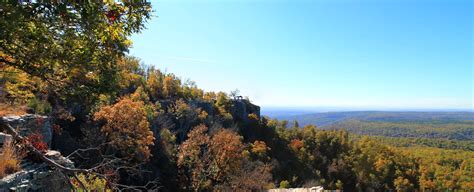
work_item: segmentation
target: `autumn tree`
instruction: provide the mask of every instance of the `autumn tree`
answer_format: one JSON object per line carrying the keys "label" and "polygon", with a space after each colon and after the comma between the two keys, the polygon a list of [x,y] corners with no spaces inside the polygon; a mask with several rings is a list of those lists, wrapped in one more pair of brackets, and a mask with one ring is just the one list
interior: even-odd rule
{"label": "autumn tree", "polygon": [[145,21],[150,17],[150,3],[116,2],[108,1],[103,3],[95,3],[77,4],[65,2],[56,3],[28,2],[15,2],[2,4],[2,12],[0,21],[3,29],[0,34],[1,62],[23,70],[29,74],[50,80],[59,81],[72,77],[70,74],[81,73],[89,76],[93,79],[101,73],[108,73],[107,69],[114,66],[116,59],[129,49],[130,43],[128,36],[141,30]]}
{"label": "autumn tree", "polygon": [[125,56],[127,57],[122,57],[117,61],[118,73],[118,80],[117,80],[119,88],[118,88],[120,97],[121,96],[131,93],[144,84],[144,80],[145,72],[143,68],[140,64],[140,60],[137,58],[130,56]]}
{"label": "autumn tree", "polygon": [[167,98],[172,98],[180,95],[181,93],[181,89],[180,84],[181,86],[181,80],[177,78],[172,74],[168,74],[164,77],[163,82],[163,95]]}
{"label": "autumn tree", "polygon": [[266,144],[264,141],[255,140],[251,145],[250,143],[250,150],[251,154],[255,156],[255,158],[265,160],[268,158],[267,154],[270,149]]}
{"label": "autumn tree", "polygon": [[122,2],[108,1],[98,3],[42,2],[33,2],[14,1],[0,4],[0,24],[3,28],[0,32],[0,66],[7,65],[23,71],[31,76],[39,78],[48,84],[55,95],[51,99],[70,104],[74,102],[79,106],[79,102],[87,109],[96,101],[100,94],[110,94],[116,92],[119,80],[117,62],[124,56],[131,44],[130,35],[139,32],[144,28],[144,24],[150,17],[151,8],[149,3],[126,1]]}
{"label": "autumn tree", "polygon": [[161,71],[154,68],[155,67],[151,67],[147,70],[146,79],[146,88],[149,94],[151,99],[154,101],[156,101],[160,99],[163,99],[163,75]]}
{"label": "autumn tree", "polygon": [[356,187],[365,190],[387,190],[392,189],[409,190],[414,188],[418,188],[418,181],[417,177],[418,173],[418,164],[411,158],[407,156],[402,156],[392,149],[386,146],[378,144],[368,138],[364,138],[357,142],[355,146],[347,160],[351,162],[351,166],[354,172],[357,176],[357,182]]}
{"label": "autumn tree", "polygon": [[112,146],[124,156],[132,159],[141,160],[146,160],[151,156],[149,146],[153,144],[154,137],[149,124],[143,102],[139,101],[133,101],[128,98],[123,98],[118,102],[111,106],[104,106],[99,111],[94,114],[94,120],[100,122],[102,125],[101,131],[106,135]]}
{"label": "autumn tree", "polygon": [[[253,165],[243,153],[245,147],[240,136],[236,133],[228,129],[221,129],[209,136],[208,129],[205,125],[201,125],[194,128],[188,135],[188,140],[182,143],[179,149],[178,156],[178,165],[184,178],[188,180],[190,189],[197,191],[215,189],[227,190],[260,189],[269,181],[270,169],[267,165],[261,164],[256,167],[246,167],[243,165]],[[251,175],[257,176],[264,179],[247,183],[242,177],[252,176]]]}
{"label": "autumn tree", "polygon": [[201,100],[203,99],[204,91],[198,88],[195,82],[194,81],[186,80],[182,86],[182,91],[183,97],[189,100]]}
{"label": "autumn tree", "polygon": [[29,100],[35,97],[34,93],[36,89],[35,82],[29,75],[21,71],[9,66],[0,67],[0,87],[2,91],[0,96],[8,102],[12,103],[25,104]]}
{"label": "autumn tree", "polygon": [[210,160],[202,158],[207,154],[202,154],[202,150],[206,149],[210,141],[210,137],[207,133],[208,129],[205,125],[200,125],[191,130],[188,135],[188,139],[180,145],[178,155],[178,160],[177,164],[180,169],[183,178],[183,182],[189,183],[189,189],[187,185],[183,187],[189,190],[193,189],[197,191],[200,189],[206,189],[210,188],[209,177],[209,173],[204,172],[206,168],[206,162]]}
{"label": "autumn tree", "polygon": [[272,179],[272,175],[271,173],[272,167],[270,164],[266,164],[259,161],[254,162],[247,159],[245,159],[239,172],[235,175],[231,175],[230,186],[223,186],[221,191],[263,191],[270,188],[274,188],[271,183]]}

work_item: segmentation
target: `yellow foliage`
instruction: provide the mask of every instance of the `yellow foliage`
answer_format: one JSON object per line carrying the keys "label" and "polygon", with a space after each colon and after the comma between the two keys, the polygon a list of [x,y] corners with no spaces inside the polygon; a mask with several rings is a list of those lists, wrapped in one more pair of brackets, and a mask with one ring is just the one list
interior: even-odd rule
{"label": "yellow foliage", "polygon": [[174,76],[172,75],[168,75],[164,78],[163,83],[163,93],[165,97],[169,98],[178,95],[179,90],[180,88],[180,83],[179,79],[174,78]]}
{"label": "yellow foliage", "polygon": [[251,152],[257,155],[257,156],[261,156],[262,157],[266,155],[268,149],[269,149],[264,141],[261,141],[257,140],[252,144],[251,145]]}
{"label": "yellow foliage", "polygon": [[400,176],[401,177],[399,177],[394,180],[394,184],[396,188],[397,191],[410,191],[414,190],[413,185],[409,180]]}
{"label": "yellow foliage", "polygon": [[203,121],[207,119],[208,115],[209,114],[205,111],[200,109],[198,111],[199,115],[198,116],[199,120]]}
{"label": "yellow foliage", "polygon": [[78,181],[74,178],[72,178],[72,182],[74,187],[74,191],[82,192],[85,191],[93,191],[108,192],[112,191],[111,189],[107,188],[107,181],[92,174],[86,174],[88,175],[82,174],[78,174],[77,177],[81,183],[82,184],[84,185],[85,189],[85,190],[82,188]]}
{"label": "yellow foliage", "polygon": [[0,73],[0,87],[4,86],[5,93],[5,97],[12,102],[23,104],[27,102],[29,99],[34,98],[33,92],[35,91],[37,82],[34,81],[32,77],[25,73],[12,67],[4,67],[3,72]]}
{"label": "yellow foliage", "polygon": [[158,70],[150,69],[148,72],[146,83],[147,87],[147,91],[148,91],[152,99],[155,100],[159,99],[162,96],[163,92],[162,87],[163,89],[163,80],[162,78],[163,74]]}

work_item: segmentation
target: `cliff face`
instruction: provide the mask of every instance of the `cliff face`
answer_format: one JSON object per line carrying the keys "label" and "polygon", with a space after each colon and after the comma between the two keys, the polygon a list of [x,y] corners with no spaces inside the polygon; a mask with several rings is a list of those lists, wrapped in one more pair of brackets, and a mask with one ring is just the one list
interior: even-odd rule
{"label": "cliff face", "polygon": [[212,116],[214,115],[214,111],[213,104],[209,102],[201,101],[194,101],[190,102],[190,105],[197,108],[200,108],[207,113],[208,113],[208,115]]}
{"label": "cliff face", "polygon": [[232,107],[230,111],[234,119],[234,121],[248,122],[249,121],[249,117],[247,117],[251,114],[255,114],[259,119],[260,117],[260,107],[256,105],[253,104],[247,100],[241,99],[235,99],[233,100],[232,101]]}
{"label": "cliff face", "polygon": [[[249,118],[247,117],[251,114],[255,114],[259,119],[260,117],[260,107],[256,105],[251,103],[250,101],[243,99],[232,99],[231,102],[231,107],[229,112],[230,112],[235,122],[248,122]],[[211,102],[203,101],[189,101],[188,104],[194,108],[200,108],[204,111],[208,113],[209,117],[215,115],[214,106],[215,105]],[[166,109],[170,106],[172,105],[173,101],[169,100],[160,100],[159,103],[161,104],[162,108]]]}

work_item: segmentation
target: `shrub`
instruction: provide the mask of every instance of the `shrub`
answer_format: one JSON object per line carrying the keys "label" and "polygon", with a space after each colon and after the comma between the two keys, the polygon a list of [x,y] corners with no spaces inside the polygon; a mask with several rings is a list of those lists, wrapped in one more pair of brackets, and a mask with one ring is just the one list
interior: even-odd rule
{"label": "shrub", "polygon": [[34,112],[34,113],[43,115],[48,114],[52,111],[52,108],[50,104],[46,101],[37,99],[38,98],[34,98],[29,100],[27,106],[33,110]]}
{"label": "shrub", "polygon": [[44,140],[43,135],[37,131],[37,132],[34,133],[27,136],[26,138],[33,146],[34,147],[38,150],[42,152],[44,152],[48,149],[48,145],[47,144]]}
{"label": "shrub", "polygon": [[302,141],[298,139],[293,139],[290,143],[289,145],[291,149],[294,149],[292,150],[297,151],[303,147],[304,145],[303,141]]}
{"label": "shrub", "polygon": [[286,180],[284,180],[280,182],[279,188],[289,188],[290,187],[290,183]]}
{"label": "shrub", "polygon": [[267,152],[269,149],[264,141],[261,141],[257,140],[253,142],[255,143],[250,144],[252,154],[254,154],[256,156],[261,158],[266,156]]}
{"label": "shrub", "polygon": [[20,161],[17,154],[16,150],[14,148],[13,144],[7,144],[3,146],[2,151],[0,154],[0,178],[6,177],[5,176],[16,172],[20,170]]}
{"label": "shrub", "polygon": [[[107,187],[107,181],[92,174],[86,174],[88,175],[82,174],[78,174],[77,177],[84,186],[85,187],[85,191],[97,191],[106,192],[113,191]],[[72,183],[74,188],[74,191],[83,192],[84,190],[76,179],[77,178],[71,178]]]}

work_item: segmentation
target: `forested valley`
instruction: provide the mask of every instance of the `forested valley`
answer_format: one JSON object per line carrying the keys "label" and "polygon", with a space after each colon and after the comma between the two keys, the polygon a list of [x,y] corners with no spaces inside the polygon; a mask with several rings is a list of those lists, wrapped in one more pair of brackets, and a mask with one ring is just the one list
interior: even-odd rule
{"label": "forested valley", "polygon": [[[323,125],[319,129],[330,131],[343,130],[348,132],[351,140],[357,142],[365,139],[369,139],[382,145],[388,146],[407,156],[413,157],[417,159],[420,167],[420,182],[431,186],[442,185],[447,186],[453,183],[452,179],[461,177],[472,178],[471,171],[459,171],[462,166],[473,163],[474,151],[474,143],[473,139],[474,127],[474,113],[470,112],[394,112],[372,111],[356,111],[354,112],[339,112],[319,113],[296,115],[277,116],[277,118],[285,122],[291,122],[304,125],[319,124]],[[424,180],[427,176],[431,177],[431,180]],[[471,183],[469,178],[465,184]]]}
{"label": "forested valley", "polygon": [[[472,119],[458,122],[378,122],[354,120],[333,124],[329,127],[316,125],[300,125],[298,121],[277,120],[260,115],[260,107],[252,104],[251,98],[242,98],[237,91],[231,93],[206,91],[199,88],[194,82],[158,69],[159,63],[145,63],[127,53],[131,45],[130,36],[143,30],[153,11],[148,2],[106,2],[102,3],[74,4],[64,2],[50,3],[0,3],[0,116],[35,114],[49,117],[53,130],[53,138],[50,147],[43,142],[41,132],[16,138],[12,145],[4,145],[0,154],[0,178],[21,170],[20,161],[45,161],[44,154],[51,149],[58,150],[73,161],[75,169],[52,167],[62,171],[69,181],[72,190],[83,191],[149,190],[160,191],[261,191],[274,188],[307,187],[321,186],[325,189],[351,191],[474,191],[474,163]],[[1,121],[0,132],[12,133],[6,121]],[[386,127],[407,127],[396,132]],[[351,124],[355,131],[348,128],[346,124]]]}

